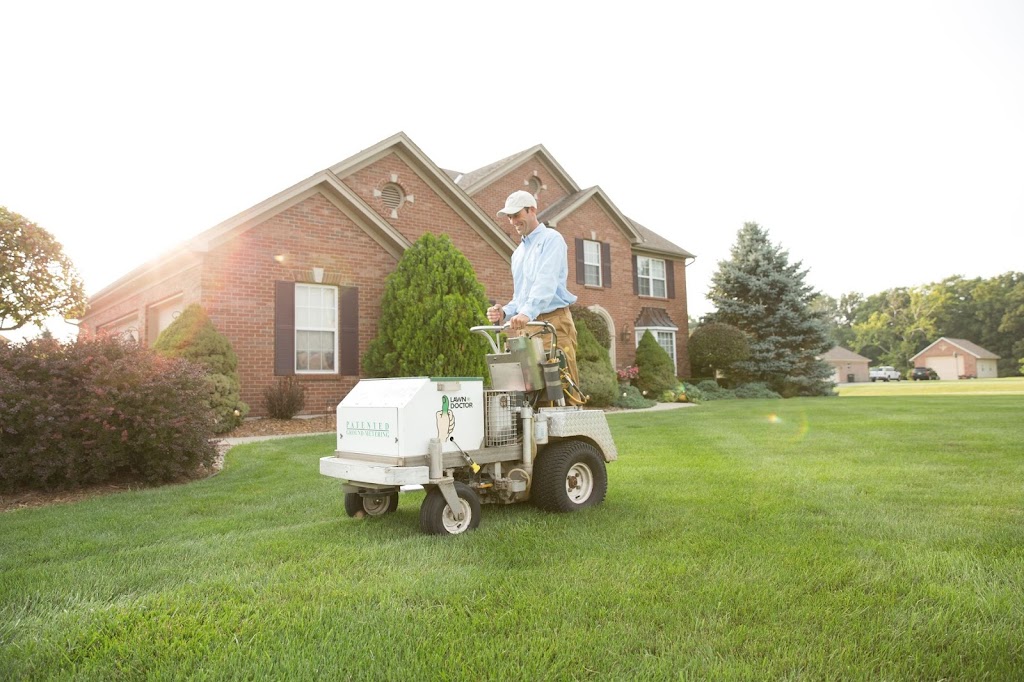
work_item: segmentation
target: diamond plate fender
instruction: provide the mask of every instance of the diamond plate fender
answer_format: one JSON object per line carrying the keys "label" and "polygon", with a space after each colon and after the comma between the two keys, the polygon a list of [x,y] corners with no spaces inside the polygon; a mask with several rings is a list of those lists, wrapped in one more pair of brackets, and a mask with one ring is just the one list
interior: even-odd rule
{"label": "diamond plate fender", "polygon": [[540,408],[539,413],[545,415],[548,421],[548,430],[551,437],[567,438],[581,436],[593,441],[601,451],[606,462],[617,461],[617,449],[611,435],[604,413],[598,410],[584,410],[574,407],[559,408]]}

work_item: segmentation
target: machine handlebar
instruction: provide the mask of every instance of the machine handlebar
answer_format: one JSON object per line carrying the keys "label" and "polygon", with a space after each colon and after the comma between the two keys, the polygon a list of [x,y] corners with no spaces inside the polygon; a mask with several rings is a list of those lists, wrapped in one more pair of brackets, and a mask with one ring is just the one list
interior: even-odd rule
{"label": "machine handlebar", "polygon": [[[498,343],[498,338],[500,334],[510,328],[510,322],[498,325],[486,325],[474,326],[470,328],[470,332],[480,333],[487,339],[494,353],[497,354],[501,352]],[[550,323],[542,321],[531,321],[526,323],[526,327],[540,327],[542,331],[537,333],[550,333],[552,339],[551,348],[552,352],[556,346],[556,334],[554,328]]]}

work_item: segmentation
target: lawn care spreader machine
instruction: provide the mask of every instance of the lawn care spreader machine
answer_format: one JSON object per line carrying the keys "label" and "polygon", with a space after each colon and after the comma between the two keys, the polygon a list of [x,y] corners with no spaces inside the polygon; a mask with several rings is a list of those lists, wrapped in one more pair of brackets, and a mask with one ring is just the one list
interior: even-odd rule
{"label": "lawn care spreader machine", "polygon": [[529,501],[545,511],[568,512],[602,503],[607,489],[606,463],[618,457],[603,411],[582,409],[583,396],[567,376],[552,326],[532,321],[523,336],[504,336],[508,326],[474,326],[471,331],[486,336],[493,352],[486,356],[492,387],[485,391],[482,378],[426,378],[362,379],[337,407],[337,451],[319,460],[321,474],[343,480],[345,512],[350,516],[380,517],[397,510],[400,491],[423,488],[427,491],[420,510],[420,527],[426,534],[455,535],[478,527],[483,503],[505,504]]}

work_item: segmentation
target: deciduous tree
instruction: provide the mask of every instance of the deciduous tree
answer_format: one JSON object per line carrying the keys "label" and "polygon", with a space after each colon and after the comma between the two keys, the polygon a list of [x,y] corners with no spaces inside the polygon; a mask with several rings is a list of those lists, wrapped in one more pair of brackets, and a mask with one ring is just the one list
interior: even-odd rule
{"label": "deciduous tree", "polygon": [[691,334],[688,344],[691,368],[694,377],[703,378],[714,378],[717,370],[725,370],[735,362],[748,359],[750,355],[750,345],[746,334],[740,329],[732,325],[721,323],[702,324]]}
{"label": "deciduous tree", "polygon": [[0,206],[0,331],[15,330],[29,324],[38,324],[51,317],[59,315],[67,319],[78,319],[83,315],[87,301],[81,279],[69,258],[64,254],[62,246],[48,231],[20,215]]}

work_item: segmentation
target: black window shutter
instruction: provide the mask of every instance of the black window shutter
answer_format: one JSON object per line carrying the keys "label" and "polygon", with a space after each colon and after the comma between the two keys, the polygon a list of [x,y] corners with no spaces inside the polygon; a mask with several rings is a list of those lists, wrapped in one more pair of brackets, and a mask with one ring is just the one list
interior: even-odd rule
{"label": "black window shutter", "polygon": [[283,376],[294,375],[295,357],[295,305],[294,282],[284,281],[275,281],[274,372],[275,376]]}
{"label": "black window shutter", "polygon": [[667,295],[669,299],[675,299],[674,274],[674,263],[670,260],[665,260],[666,274],[666,281]]}
{"label": "black window shutter", "polygon": [[603,288],[609,288],[612,286],[611,271],[611,266],[610,243],[601,242],[602,284]]}
{"label": "black window shutter", "polygon": [[341,287],[339,299],[339,319],[340,325],[339,348],[339,374],[349,376],[357,376],[359,372],[359,314],[358,287]]}
{"label": "black window shutter", "polygon": [[584,248],[583,244],[584,240],[580,238],[575,238],[575,245],[576,278],[576,284],[585,284],[585,271]]}
{"label": "black window shutter", "polygon": [[632,256],[632,269],[633,287],[633,291],[634,295],[639,295],[638,276],[638,268],[637,257],[634,253]]}

